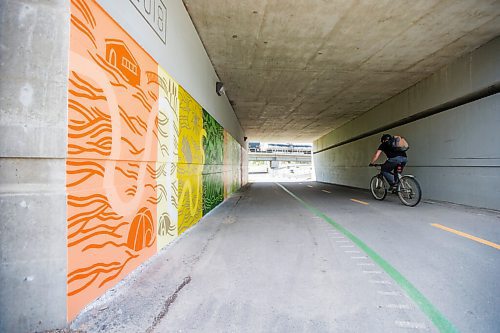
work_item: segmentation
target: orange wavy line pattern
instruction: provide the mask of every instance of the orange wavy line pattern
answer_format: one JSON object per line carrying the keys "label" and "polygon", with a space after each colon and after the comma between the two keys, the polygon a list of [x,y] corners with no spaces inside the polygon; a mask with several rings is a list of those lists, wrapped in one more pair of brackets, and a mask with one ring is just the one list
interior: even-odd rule
{"label": "orange wavy line pattern", "polygon": [[144,148],[140,149],[137,149],[132,143],[132,142],[125,137],[121,137],[121,140],[127,143],[132,149],[128,149],[130,150],[128,151],[134,155],[138,155],[141,154],[144,150]]}
{"label": "orange wavy line pattern", "polygon": [[[84,229],[87,225],[89,223],[94,220],[103,221],[103,222],[111,220],[113,221],[117,221],[122,220],[122,217],[117,215],[109,215],[115,213],[108,213],[107,217],[106,214],[102,212],[96,217],[92,217],[88,219],[85,219],[83,224],[80,225],[79,229],[74,232],[70,234],[68,234],[68,239],[74,238],[74,237],[80,233],[80,231]],[[77,225],[76,223],[75,226]]]}
{"label": "orange wavy line pattern", "polygon": [[151,109],[151,105],[146,101],[146,97],[142,91],[140,91],[136,94],[133,94],[132,97],[133,97],[140,101],[143,106],[148,110],[148,113]]}
{"label": "orange wavy line pattern", "polygon": [[132,255],[129,251],[125,251],[129,256],[129,257],[121,266],[115,275],[109,277],[104,280],[100,283],[99,287],[101,287],[106,283],[114,279],[122,272],[124,268],[130,260],[134,259],[138,257],[138,255]]}
{"label": "orange wavy line pattern", "polygon": [[[118,106],[120,113],[121,118],[124,119],[124,120],[127,125],[134,133],[139,135],[141,136],[143,135],[135,126],[132,121],[137,118],[135,117],[130,117],[126,112],[121,106]],[[146,130],[146,128],[142,126],[140,127],[144,130]]]}
{"label": "orange wavy line pattern", "polygon": [[108,241],[102,244],[92,244],[88,245],[82,249],[82,251],[86,251],[92,249],[99,249],[104,247],[108,245],[112,245],[116,247],[125,247],[128,245],[125,243],[117,243],[112,241]]}
{"label": "orange wavy line pattern", "polygon": [[[95,117],[90,110],[81,104],[77,101],[73,99],[69,98],[68,101],[68,108],[73,110],[79,113],[88,121],[90,121]],[[77,121],[79,120],[69,119],[71,121]]]}
{"label": "orange wavy line pattern", "polygon": [[158,98],[153,92],[149,91],[148,92],[148,93],[152,99],[156,101]]}
{"label": "orange wavy line pattern", "polygon": [[[98,276],[102,273],[107,273],[118,270],[118,273],[111,277],[109,277],[102,282],[99,286],[100,287],[107,282],[119,275],[128,262],[133,259],[138,257],[138,255],[133,255],[128,251],[124,251],[128,254],[129,258],[122,264],[120,262],[102,263],[98,263],[86,268],[78,269],[68,274],[68,277],[72,276],[68,281],[68,283],[86,278],[93,275],[95,276],[86,284],[82,287],[68,293],[67,295],[70,296],[78,293],[86,288],[96,280]],[[115,266],[108,269],[103,268],[111,266]]]}
{"label": "orange wavy line pattern", "polygon": [[81,22],[78,18],[73,15],[71,15],[71,22],[74,27],[81,31],[84,35],[88,37],[95,47],[97,47],[96,43],[95,38],[91,31],[85,26],[83,22]]}
{"label": "orange wavy line pattern", "polygon": [[139,126],[142,127],[146,132],[147,128],[147,124],[139,117],[130,117],[131,121],[136,121]]}
{"label": "orange wavy line pattern", "polygon": [[93,269],[97,267],[108,267],[110,266],[119,264],[119,262],[113,262],[109,263],[97,263],[90,266],[74,270],[72,272],[68,273],[68,277],[74,277],[74,276],[89,270]]}
{"label": "orange wavy line pattern", "polygon": [[135,173],[130,172],[128,173],[120,167],[116,166],[115,169],[117,170],[125,176],[125,177],[130,178],[136,180],[138,179],[138,174],[134,172]]}
{"label": "orange wavy line pattern", "polygon": [[89,148],[85,148],[77,145],[73,145],[71,144],[67,147],[72,149],[74,150],[68,150],[68,154],[71,155],[77,155],[85,153],[96,153],[103,156],[108,156],[110,155],[110,151],[107,147],[103,147],[104,149]]}
{"label": "orange wavy line pattern", "polygon": [[80,126],[76,126],[68,125],[68,128],[79,132],[78,134],[68,133],[69,138],[79,138],[87,136],[90,134],[93,134],[89,137],[93,138],[103,133],[111,133],[111,125],[106,123],[102,123],[102,119],[93,119],[90,123],[84,124]]}
{"label": "orange wavy line pattern", "polygon": [[68,195],[68,205],[76,207],[85,207],[93,203],[98,202],[103,203],[107,205],[109,205],[106,196],[98,193],[87,196],[82,196]]}
{"label": "orange wavy line pattern", "polygon": [[[81,287],[73,291],[67,293],[67,296],[71,296],[75,295],[79,293],[91,285],[98,277],[100,272],[105,272],[105,270],[101,270],[94,273],[94,277]],[[72,281],[73,283],[73,279],[69,279],[67,283],[69,284],[67,285],[71,284]]]}
{"label": "orange wavy line pattern", "polygon": [[84,182],[93,176],[97,175],[98,176],[104,176],[104,173],[98,170],[90,169],[80,169],[76,171],[72,171],[70,170],[66,172],[69,174],[73,174],[86,173],[88,174],[82,177],[78,180],[67,184],[67,187],[73,187],[78,185]]}
{"label": "orange wavy line pattern", "polygon": [[74,221],[68,224],[68,229],[73,227],[83,222],[86,222],[101,215],[108,207],[107,205],[102,205],[97,208],[91,211],[87,211],[73,215],[67,219],[69,220],[67,221]]}
{"label": "orange wavy line pattern", "polygon": [[77,92],[73,90],[69,90],[69,94],[70,93],[75,96],[86,98],[93,100],[106,100],[108,99],[104,96],[97,96],[89,95],[82,93]]}
{"label": "orange wavy line pattern", "polygon": [[76,231],[71,234],[68,235],[68,239],[69,239],[73,238],[79,234],[86,234],[92,231],[102,228],[102,229],[106,229],[111,232],[114,232],[123,226],[128,225],[129,225],[129,222],[123,222],[113,227],[113,226],[105,224],[100,224],[95,226],[91,228],[85,229],[83,228],[87,225],[85,224],[84,224]]}
{"label": "orange wavy line pattern", "polygon": [[[104,172],[104,168],[101,164],[91,161],[86,161],[88,160],[82,161],[77,161],[67,160],[66,163],[67,166],[82,167],[95,167],[101,171]],[[68,173],[79,173],[80,170],[86,170],[84,169],[78,169],[76,170],[71,171]]]}
{"label": "orange wavy line pattern", "polygon": [[109,231],[99,231],[83,237],[77,240],[68,243],[68,247],[71,247],[76,245],[88,239],[101,235],[106,235],[112,237],[118,238],[122,238],[122,236],[113,232]]}
{"label": "orange wavy line pattern", "polygon": [[71,73],[80,83],[75,82],[75,80],[69,79],[69,81],[79,88],[88,92],[92,94],[96,94],[93,92],[102,93],[105,91],[103,89],[96,87],[92,84],[81,77],[75,71],[71,71]]}
{"label": "orange wavy line pattern", "polygon": [[71,3],[80,11],[87,21],[93,27],[95,27],[96,23],[95,19],[86,3],[79,0],[72,0]]}

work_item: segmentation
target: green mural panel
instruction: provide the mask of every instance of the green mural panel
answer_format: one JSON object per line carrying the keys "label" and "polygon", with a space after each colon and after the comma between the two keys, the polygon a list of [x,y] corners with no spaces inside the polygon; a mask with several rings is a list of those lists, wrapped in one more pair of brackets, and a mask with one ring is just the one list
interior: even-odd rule
{"label": "green mural panel", "polygon": [[203,174],[203,215],[207,214],[210,211],[214,208],[224,200],[223,184],[223,180],[222,173],[213,173],[209,174]]}
{"label": "green mural panel", "polygon": [[223,165],[223,159],[224,129],[207,111],[203,110],[203,126],[206,132],[206,136],[203,141],[203,145],[205,153],[205,165]]}
{"label": "green mural panel", "polygon": [[224,139],[224,129],[207,111],[203,110],[203,126],[206,132],[206,136],[203,140],[203,146],[205,154],[205,163],[203,173],[203,216],[219,204],[224,200],[224,186],[222,168],[224,155],[223,151]]}

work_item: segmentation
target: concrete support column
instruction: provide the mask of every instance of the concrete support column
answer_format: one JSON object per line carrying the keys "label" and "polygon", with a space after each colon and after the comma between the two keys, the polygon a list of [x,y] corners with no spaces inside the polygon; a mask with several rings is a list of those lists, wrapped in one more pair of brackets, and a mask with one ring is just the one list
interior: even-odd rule
{"label": "concrete support column", "polygon": [[67,139],[67,93],[69,29],[69,0],[42,1],[28,0],[1,0],[0,5],[0,322],[0,332],[14,332],[41,331],[66,325],[66,218],[65,163]]}

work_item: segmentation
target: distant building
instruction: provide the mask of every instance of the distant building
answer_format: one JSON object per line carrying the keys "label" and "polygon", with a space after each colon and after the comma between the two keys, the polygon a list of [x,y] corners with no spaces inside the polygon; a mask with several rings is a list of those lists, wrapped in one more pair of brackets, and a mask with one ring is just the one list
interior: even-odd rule
{"label": "distant building", "polygon": [[106,59],[112,66],[117,68],[126,79],[129,84],[136,86],[140,84],[140,68],[138,63],[132,54],[123,41],[115,39],[106,39]]}
{"label": "distant building", "polygon": [[250,152],[258,152],[277,153],[275,152],[284,153],[295,153],[311,154],[312,149],[311,145],[288,144],[274,143],[262,144],[259,142],[249,142],[248,146]]}
{"label": "distant building", "polygon": [[261,151],[261,147],[260,142],[249,142],[248,145],[249,151],[252,152],[259,152]]}

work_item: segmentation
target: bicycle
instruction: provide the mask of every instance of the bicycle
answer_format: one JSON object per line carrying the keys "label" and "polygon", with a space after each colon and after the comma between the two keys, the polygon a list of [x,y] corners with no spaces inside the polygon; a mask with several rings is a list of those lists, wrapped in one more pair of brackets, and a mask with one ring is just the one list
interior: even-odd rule
{"label": "bicycle", "polygon": [[[398,165],[392,173],[393,176],[395,171],[397,175],[396,190],[392,193],[397,193],[400,200],[404,205],[412,207],[416,206],[421,200],[422,193],[420,185],[413,175],[402,175],[402,165]],[[370,189],[373,196],[376,200],[384,200],[388,192],[389,184],[382,174],[382,164],[371,164],[381,171],[370,180]]]}

